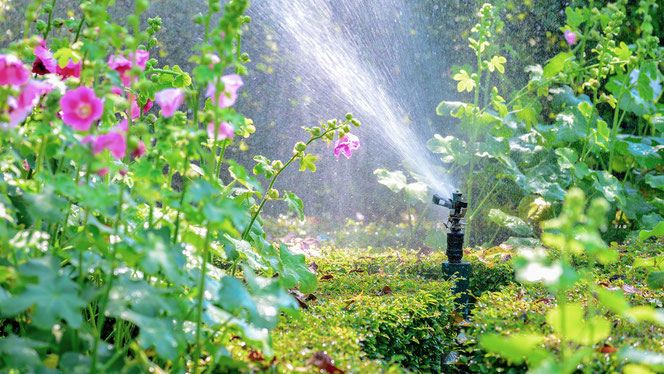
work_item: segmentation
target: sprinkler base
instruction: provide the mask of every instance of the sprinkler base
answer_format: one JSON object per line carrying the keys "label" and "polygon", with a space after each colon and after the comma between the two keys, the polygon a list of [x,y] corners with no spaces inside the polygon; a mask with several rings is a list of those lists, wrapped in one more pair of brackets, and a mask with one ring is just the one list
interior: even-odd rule
{"label": "sprinkler base", "polygon": [[454,278],[456,282],[455,287],[453,292],[456,296],[456,301],[459,307],[459,311],[464,318],[468,316],[469,283],[471,272],[471,264],[465,260],[460,262],[444,262],[442,265],[443,278],[446,280],[451,280]]}

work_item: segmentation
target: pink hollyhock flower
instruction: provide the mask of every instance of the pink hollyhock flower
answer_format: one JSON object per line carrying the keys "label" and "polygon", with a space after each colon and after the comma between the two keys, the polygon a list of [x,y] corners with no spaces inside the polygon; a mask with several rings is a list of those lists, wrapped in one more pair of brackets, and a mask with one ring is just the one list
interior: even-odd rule
{"label": "pink hollyhock flower", "polygon": [[62,68],[58,65],[56,65],[56,70],[57,74],[58,74],[64,78],[70,77],[74,77],[79,78],[81,73],[82,62],[75,63],[70,59],[67,65]]}
{"label": "pink hollyhock flower", "polygon": [[352,151],[359,149],[360,143],[359,138],[354,135],[349,133],[344,136],[344,138],[340,139],[335,142],[334,149],[334,155],[338,160],[340,156],[340,153],[349,158],[352,156]]}
{"label": "pink hollyhock flower", "polygon": [[237,98],[237,91],[243,86],[243,82],[241,76],[236,74],[221,76],[221,80],[224,85],[224,91],[218,95],[216,92],[216,85],[212,83],[209,84],[206,91],[206,97],[212,97],[212,103],[222,108],[233,106]]}
{"label": "pink hollyhock flower", "polygon": [[129,86],[132,82],[132,78],[127,74],[134,64],[134,63],[143,71],[149,58],[149,52],[141,50],[137,50],[136,52],[135,61],[133,53],[129,53],[129,58],[124,57],[122,53],[116,56],[116,55],[111,56],[108,63],[110,69],[118,72],[121,78],[121,80],[124,86]]}
{"label": "pink hollyhock flower", "polygon": [[564,38],[565,36],[566,41],[570,46],[576,43],[577,39],[577,34],[574,32],[566,29],[564,33]]}
{"label": "pink hollyhock flower", "polygon": [[103,167],[103,168],[97,170],[96,173],[98,176],[103,178],[108,172],[110,170],[107,167]]}
{"label": "pink hollyhock flower", "polygon": [[227,122],[222,122],[217,129],[217,135],[216,139],[215,138],[215,127],[214,123],[208,123],[207,128],[207,133],[209,138],[213,139],[218,140],[230,139],[234,136],[235,132],[234,126]]}
{"label": "pink hollyhock flower", "polygon": [[111,90],[110,92],[116,95],[121,96],[122,96],[124,92],[122,88],[119,87],[114,85]]}
{"label": "pink hollyhock flower", "polygon": [[128,121],[126,118],[122,120],[116,127],[119,131],[126,132],[128,132]]}
{"label": "pink hollyhock flower", "polygon": [[68,125],[79,131],[88,131],[92,123],[102,117],[104,109],[103,101],[96,96],[93,89],[83,86],[82,87],[67,91],[60,101],[60,105],[63,111],[62,119]]}
{"label": "pink hollyhock flower", "polygon": [[178,108],[184,101],[184,95],[181,89],[174,88],[168,88],[155,93],[155,100],[161,108],[162,115],[167,118],[171,117]]}
{"label": "pink hollyhock flower", "polygon": [[110,151],[113,156],[119,159],[124,157],[126,152],[126,143],[125,136],[117,132],[111,132],[97,136],[93,143],[92,148],[93,154],[98,154],[102,152],[106,149]]}
{"label": "pink hollyhock flower", "polygon": [[131,156],[134,158],[138,158],[143,156],[144,155],[146,151],[146,147],[143,141],[139,141],[138,146],[131,152]]}
{"label": "pink hollyhock flower", "polygon": [[25,67],[20,59],[12,55],[6,55],[0,55],[0,85],[16,85],[16,86],[24,84],[30,78],[30,72]]}
{"label": "pink hollyhock flower", "polygon": [[[130,110],[131,118],[133,119],[138,118],[141,114],[136,98],[132,95],[128,93],[128,99],[130,102],[130,106],[131,106]],[[148,100],[145,105],[144,104],[142,108],[144,114],[151,109],[153,105],[153,101],[148,99]]]}
{"label": "pink hollyhock flower", "polygon": [[34,64],[33,62],[32,72],[39,75],[43,75],[56,72],[56,68],[57,64],[50,50],[49,50],[43,45],[39,45],[34,49],[35,59]]}
{"label": "pink hollyhock flower", "polygon": [[33,79],[30,79],[26,85],[22,86],[21,91],[17,98],[11,97],[8,98],[8,104],[10,108],[9,114],[10,118],[9,127],[16,127],[31,113],[34,107],[38,103],[41,96],[53,90],[53,86],[49,83]]}

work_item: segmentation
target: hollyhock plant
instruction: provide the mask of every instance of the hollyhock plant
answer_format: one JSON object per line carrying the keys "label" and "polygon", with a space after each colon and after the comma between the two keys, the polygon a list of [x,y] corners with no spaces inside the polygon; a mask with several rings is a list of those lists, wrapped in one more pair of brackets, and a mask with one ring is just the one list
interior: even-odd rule
{"label": "hollyhock plant", "polygon": [[360,143],[359,138],[353,134],[347,133],[343,138],[336,141],[334,145],[334,154],[337,159],[339,159],[341,153],[349,159],[352,155],[352,151],[359,149]]}
{"label": "hollyhock plant", "polygon": [[[130,102],[130,106],[131,106],[130,110],[131,118],[133,119],[137,118],[141,115],[141,111],[138,105],[137,101],[133,95],[129,94],[128,95],[128,99]],[[145,105],[143,105],[142,109],[143,113],[145,113],[151,109],[153,105],[153,101],[148,99],[148,100]]]}
{"label": "hollyhock plant", "polygon": [[227,122],[222,122],[217,129],[216,139],[215,138],[215,127],[214,123],[208,123],[207,128],[207,133],[209,138],[213,139],[218,140],[223,140],[232,138],[234,136],[235,132],[234,126]]}
{"label": "hollyhock plant", "polygon": [[44,44],[37,46],[34,50],[35,58],[32,69],[32,72],[39,75],[43,75],[56,72],[56,68],[57,64],[50,50],[45,47],[45,43],[41,43]]}
{"label": "hollyhock plant", "polygon": [[30,73],[20,59],[12,55],[4,55],[0,55],[0,85],[14,85],[16,86],[21,85],[28,81]]}
{"label": "hollyhock plant", "polygon": [[184,101],[184,95],[181,89],[174,88],[168,88],[155,93],[155,100],[161,108],[161,112],[164,117],[168,118],[172,116],[178,108]]}
{"label": "hollyhock plant", "polygon": [[81,87],[67,91],[60,101],[60,105],[63,111],[62,120],[68,125],[79,131],[88,131],[92,123],[102,117],[104,109],[103,101],[96,96],[94,90],[88,87],[82,86]]}
{"label": "hollyhock plant", "polygon": [[56,65],[56,73],[64,78],[73,77],[79,78],[81,73],[82,66],[82,62],[75,63],[70,59],[67,65],[61,68],[59,65]]}
{"label": "hollyhock plant", "polygon": [[30,79],[28,83],[22,86],[20,94],[16,98],[12,97],[8,97],[8,104],[10,108],[9,114],[10,118],[9,127],[16,127],[31,113],[35,105],[38,103],[41,96],[53,90],[53,86],[49,83],[33,79]]}
{"label": "hollyhock plant", "polygon": [[564,33],[564,36],[566,41],[570,46],[576,43],[577,39],[577,34],[574,32],[566,29]]}
{"label": "hollyhock plant", "polygon": [[243,82],[241,76],[236,74],[221,76],[221,80],[224,85],[224,91],[217,95],[216,90],[216,85],[212,83],[209,84],[206,91],[206,97],[212,97],[212,103],[222,108],[233,106],[237,98],[237,91],[243,86]]}
{"label": "hollyhock plant", "polygon": [[129,58],[127,58],[122,54],[111,56],[108,62],[108,65],[110,69],[118,72],[121,78],[121,80],[124,86],[130,86],[133,78],[128,75],[129,70],[133,67],[134,63],[143,71],[149,58],[149,52],[141,50],[136,51],[135,60],[134,59],[134,54],[129,53]]}
{"label": "hollyhock plant", "polygon": [[124,157],[126,152],[126,141],[125,136],[117,132],[111,132],[97,136],[92,144],[92,148],[93,154],[98,154],[102,152],[106,149],[110,151],[113,156],[119,159]]}

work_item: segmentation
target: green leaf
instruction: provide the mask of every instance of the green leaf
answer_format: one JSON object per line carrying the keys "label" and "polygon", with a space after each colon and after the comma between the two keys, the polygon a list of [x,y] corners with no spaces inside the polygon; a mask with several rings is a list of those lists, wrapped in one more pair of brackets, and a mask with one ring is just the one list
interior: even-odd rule
{"label": "green leaf", "polygon": [[378,169],[374,170],[374,175],[376,175],[379,183],[384,185],[389,188],[392,192],[397,193],[406,188],[407,182],[406,176],[400,171],[389,171],[385,169]]}
{"label": "green leaf", "polygon": [[472,112],[473,105],[468,103],[453,101],[443,101],[437,106],[436,111],[437,115],[442,116],[451,116],[459,118],[463,116],[464,114]]}
{"label": "green leaf", "polygon": [[77,63],[82,59],[79,53],[69,48],[62,48],[53,53],[53,58],[57,60],[60,67],[63,68],[68,64],[70,59],[75,63]]}
{"label": "green leaf", "polygon": [[451,136],[443,137],[436,133],[433,138],[429,139],[426,144],[428,149],[434,153],[442,154],[441,159],[444,163],[450,163],[455,162],[461,166],[465,166],[469,163],[471,156],[466,149],[466,142],[455,137]]}
{"label": "green leaf", "polygon": [[279,252],[282,268],[278,271],[286,288],[293,288],[299,286],[300,291],[304,293],[313,293],[316,289],[318,285],[316,275],[309,271],[305,256],[302,254],[293,254],[285,244],[281,243],[279,247]]}
{"label": "green leaf", "polygon": [[302,200],[298,196],[291,192],[286,192],[284,199],[287,203],[289,211],[295,212],[301,220],[304,220],[304,216],[303,212],[304,206]]}
{"label": "green leaf", "polygon": [[558,334],[563,335],[568,339],[579,344],[586,345],[592,345],[597,343],[608,337],[611,331],[611,323],[607,320],[598,316],[593,317],[587,320],[584,319],[584,312],[581,304],[577,303],[570,303],[557,306],[549,311],[546,316],[546,321],[554,330]]}
{"label": "green leaf", "polygon": [[416,204],[418,201],[426,204],[429,200],[429,192],[428,187],[426,184],[419,182],[415,182],[406,185],[404,189],[406,201],[410,204]]}
{"label": "green leaf", "polygon": [[530,226],[524,222],[521,218],[507,214],[498,209],[491,209],[487,217],[493,222],[501,227],[507,228],[521,236],[532,236],[532,231]]}
{"label": "green leaf", "polygon": [[461,70],[453,76],[454,80],[458,81],[457,88],[458,92],[462,92],[464,91],[471,92],[476,85],[475,81],[466,70]]}
{"label": "green leaf", "polygon": [[236,251],[244,255],[247,264],[250,268],[259,270],[268,269],[264,262],[263,258],[254,250],[249,242],[245,240],[232,238],[230,235],[226,234],[223,236],[226,240],[230,242]]}
{"label": "green leaf", "polygon": [[27,270],[23,274],[28,275],[27,267],[38,266],[46,273],[38,275],[39,280],[37,284],[28,284],[23,292],[15,296],[0,301],[0,310],[4,316],[13,316],[33,306],[34,310],[31,314],[32,323],[40,329],[49,330],[63,318],[71,327],[76,328],[80,327],[82,323],[82,310],[87,304],[77,296],[79,288],[77,284],[68,278],[57,275],[52,268],[43,266],[46,262],[50,262],[50,258],[45,258],[45,261],[31,260],[26,264],[20,265],[19,270]]}
{"label": "green leaf", "polygon": [[543,336],[532,334],[517,334],[505,337],[498,334],[486,334],[479,337],[481,347],[487,351],[499,355],[503,358],[514,364],[519,365],[526,361],[531,364],[535,364],[543,360],[549,354],[541,346],[545,339]]}
{"label": "green leaf", "polygon": [[610,202],[618,201],[620,203],[624,202],[624,196],[622,187],[619,181],[611,174],[606,171],[597,171],[593,173],[595,182],[594,186],[597,190],[603,194],[606,199]]}
{"label": "green leaf", "polygon": [[8,367],[4,368],[8,372],[12,372],[12,369],[25,369],[25,373],[32,372],[36,368],[41,366],[41,361],[35,348],[45,348],[46,344],[41,342],[34,341],[29,339],[10,334],[7,336],[0,339],[0,352],[4,362]]}
{"label": "green leaf", "polygon": [[608,290],[603,287],[599,287],[593,291],[596,293],[599,300],[604,306],[615,313],[620,315],[624,312],[630,308],[630,304],[626,301],[623,295],[620,291],[612,291]]}
{"label": "green leaf", "polygon": [[139,333],[137,339],[141,348],[146,349],[153,347],[159,356],[165,359],[174,361],[179,357],[179,353],[185,344],[185,337],[183,331],[174,318],[152,317],[137,313],[132,310],[127,310],[122,315],[123,318],[135,324],[139,327]]}
{"label": "green leaf", "polygon": [[646,280],[649,288],[654,289],[664,289],[664,271],[657,271],[649,273]]}
{"label": "green leaf", "polygon": [[49,223],[61,222],[64,215],[63,211],[67,204],[65,200],[57,195],[52,186],[48,185],[43,188],[42,193],[24,195],[25,200],[28,204],[28,211],[33,218],[40,218]]}
{"label": "green leaf", "polygon": [[500,73],[504,73],[505,71],[504,65],[506,61],[506,58],[502,56],[495,56],[491,58],[491,59],[488,63],[488,69],[492,72],[494,72],[494,70],[498,70]]}
{"label": "green leaf", "polygon": [[311,154],[306,154],[299,160],[300,162],[300,166],[299,170],[302,171],[308,170],[312,172],[316,172],[316,168],[315,161],[318,158]]}
{"label": "green leaf", "polygon": [[657,225],[651,230],[641,230],[639,233],[639,239],[641,240],[645,240],[653,236],[662,237],[664,236],[664,221],[657,223]]}
{"label": "green leaf", "polygon": [[581,24],[586,21],[586,20],[581,9],[577,8],[565,7],[565,13],[567,17],[567,24],[573,29],[578,29]]}
{"label": "green leaf", "polygon": [[550,60],[543,69],[543,78],[551,78],[560,72],[563,71],[566,61],[574,57],[573,53],[569,52],[561,52]]}
{"label": "green leaf", "polygon": [[642,143],[632,143],[630,142],[628,146],[628,150],[631,155],[633,155],[639,164],[641,166],[647,169],[653,169],[660,165],[661,161],[661,158],[658,153],[656,148]]}
{"label": "green leaf", "polygon": [[646,183],[653,188],[655,188],[664,191],[664,175],[659,175],[655,176],[655,175],[648,174],[645,178]]}

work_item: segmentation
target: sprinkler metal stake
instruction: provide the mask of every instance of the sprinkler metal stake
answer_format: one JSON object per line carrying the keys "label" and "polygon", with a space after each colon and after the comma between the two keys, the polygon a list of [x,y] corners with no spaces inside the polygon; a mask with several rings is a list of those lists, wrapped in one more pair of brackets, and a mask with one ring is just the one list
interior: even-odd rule
{"label": "sprinkler metal stake", "polygon": [[467,202],[463,201],[461,192],[457,191],[453,194],[451,199],[445,199],[436,194],[433,195],[433,203],[448,208],[450,211],[446,227],[448,228],[447,237],[447,248],[446,252],[448,261],[442,264],[443,277],[448,280],[456,277],[455,289],[454,291],[457,296],[457,301],[464,317],[468,315],[468,303],[469,297],[468,292],[471,269],[470,263],[466,261],[462,261],[463,257],[463,249],[464,237],[463,224],[462,220],[466,214],[467,206]]}

